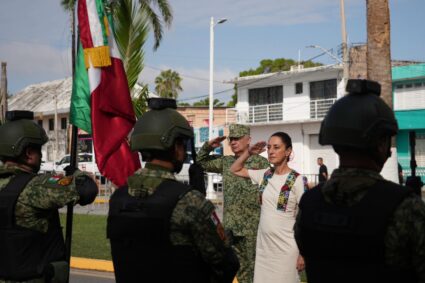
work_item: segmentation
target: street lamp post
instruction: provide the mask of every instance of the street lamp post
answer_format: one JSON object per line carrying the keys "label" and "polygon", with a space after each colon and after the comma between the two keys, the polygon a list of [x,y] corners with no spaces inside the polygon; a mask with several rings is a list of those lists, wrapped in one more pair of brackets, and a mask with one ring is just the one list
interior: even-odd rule
{"label": "street lamp post", "polygon": [[[213,131],[213,105],[214,101],[213,94],[213,83],[214,63],[214,29],[215,25],[220,24],[221,24],[227,21],[228,20],[224,18],[220,19],[216,22],[214,21],[214,17],[211,17],[210,22],[210,67],[209,90],[209,132],[208,139],[210,140],[212,139]],[[211,198],[214,192],[213,187],[212,176],[208,174],[208,182],[207,195]]]}

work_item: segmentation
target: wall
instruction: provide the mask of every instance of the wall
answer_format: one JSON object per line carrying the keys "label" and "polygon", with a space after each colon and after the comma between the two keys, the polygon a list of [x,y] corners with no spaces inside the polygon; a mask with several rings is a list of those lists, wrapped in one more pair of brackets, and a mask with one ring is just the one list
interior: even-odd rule
{"label": "wall", "polygon": [[[202,146],[204,142],[203,139],[201,142],[199,135],[200,131],[207,131],[209,124],[209,107],[178,107],[178,112],[182,114],[189,122],[194,129],[196,137],[196,142],[195,146],[198,148]],[[214,107],[214,118],[213,137],[219,136],[221,133],[227,136],[228,130],[226,123],[226,113],[227,107]],[[228,141],[223,141],[223,150],[225,155],[232,154],[227,142]],[[229,123],[235,122],[235,120],[230,120]]]}

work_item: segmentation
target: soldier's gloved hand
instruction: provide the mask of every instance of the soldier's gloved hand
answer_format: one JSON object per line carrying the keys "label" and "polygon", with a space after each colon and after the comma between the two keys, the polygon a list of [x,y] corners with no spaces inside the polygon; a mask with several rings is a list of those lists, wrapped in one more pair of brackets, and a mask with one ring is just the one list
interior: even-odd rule
{"label": "soldier's gloved hand", "polygon": [[411,188],[414,189],[415,193],[421,195],[421,189],[424,184],[421,179],[420,177],[416,176],[408,176],[406,180],[406,186]]}
{"label": "soldier's gloved hand", "polygon": [[191,164],[189,168],[189,184],[195,189],[201,192],[204,196],[206,195],[206,191],[204,175],[204,171],[202,167],[198,164],[197,163],[195,164]]}
{"label": "soldier's gloved hand", "polygon": [[73,166],[69,165],[64,168],[64,169],[66,176],[70,176],[74,174],[76,170],[77,170],[79,169]]}
{"label": "soldier's gloved hand", "polygon": [[95,199],[98,193],[98,188],[96,182],[89,176],[85,174],[84,175],[81,171],[77,171],[81,173],[77,176],[74,176],[76,189],[80,197],[80,198],[78,203],[83,206],[92,203]]}

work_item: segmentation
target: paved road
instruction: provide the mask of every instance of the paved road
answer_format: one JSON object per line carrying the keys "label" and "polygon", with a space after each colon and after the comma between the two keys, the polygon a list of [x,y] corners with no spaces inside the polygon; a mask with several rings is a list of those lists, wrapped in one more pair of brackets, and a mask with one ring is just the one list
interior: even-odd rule
{"label": "paved road", "polygon": [[71,283],[110,283],[115,282],[115,278],[113,273],[105,272],[92,271],[75,269],[71,269],[70,282]]}

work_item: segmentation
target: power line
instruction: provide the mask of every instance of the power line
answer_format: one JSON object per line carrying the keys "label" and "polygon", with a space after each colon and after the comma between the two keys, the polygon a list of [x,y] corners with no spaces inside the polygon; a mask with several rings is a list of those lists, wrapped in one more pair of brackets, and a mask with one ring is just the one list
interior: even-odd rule
{"label": "power line", "polygon": [[[248,86],[252,85],[260,81],[261,81],[275,77],[282,73],[284,71],[279,71],[269,76],[256,79],[251,82],[248,83],[243,85],[244,88]],[[280,82],[283,86],[284,83],[289,82],[292,78],[290,77],[286,79],[283,79],[280,78],[270,81],[271,85],[272,84],[276,82]],[[184,99],[178,100],[179,102],[188,101],[196,99],[205,98],[209,96],[209,94],[205,94],[207,95],[203,95]],[[225,89],[225,90],[214,93],[212,94],[214,95],[221,94],[234,90],[234,88],[230,88],[232,89]],[[317,72],[323,72],[332,67],[334,65],[330,65],[320,70],[317,70]]]}
{"label": "power line", "polygon": [[[203,81],[208,81],[209,83],[209,79],[197,77],[184,74],[181,74],[179,71],[179,74],[181,77],[191,79]],[[165,71],[167,70],[163,69],[162,69],[155,67],[147,65],[144,66],[146,67],[154,70]],[[229,84],[223,81],[212,80],[214,81],[212,82],[227,84]]]}

